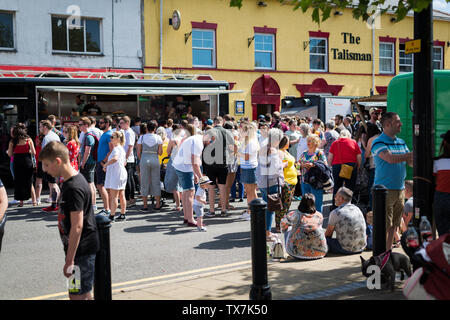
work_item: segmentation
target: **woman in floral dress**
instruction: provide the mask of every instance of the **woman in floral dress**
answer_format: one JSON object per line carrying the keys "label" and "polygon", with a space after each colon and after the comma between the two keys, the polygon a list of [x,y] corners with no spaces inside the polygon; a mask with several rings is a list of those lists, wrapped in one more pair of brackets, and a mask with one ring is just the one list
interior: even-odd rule
{"label": "woman in floral dress", "polygon": [[315,198],[313,194],[307,193],[302,198],[298,210],[289,212],[281,221],[281,228],[285,238],[286,250],[289,255],[298,259],[306,259],[310,260],[323,258],[327,253],[328,249],[324,229],[322,228],[323,218],[322,214],[315,209]]}

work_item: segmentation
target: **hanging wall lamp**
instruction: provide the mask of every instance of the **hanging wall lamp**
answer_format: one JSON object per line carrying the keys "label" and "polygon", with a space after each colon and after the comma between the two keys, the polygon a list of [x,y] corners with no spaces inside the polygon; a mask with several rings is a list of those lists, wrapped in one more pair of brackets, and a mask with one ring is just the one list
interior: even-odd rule
{"label": "hanging wall lamp", "polygon": [[249,48],[254,39],[254,36],[250,38],[248,38],[248,46]]}
{"label": "hanging wall lamp", "polygon": [[192,33],[192,31],[188,33],[185,33],[184,36],[185,44],[186,44],[188,40]]}

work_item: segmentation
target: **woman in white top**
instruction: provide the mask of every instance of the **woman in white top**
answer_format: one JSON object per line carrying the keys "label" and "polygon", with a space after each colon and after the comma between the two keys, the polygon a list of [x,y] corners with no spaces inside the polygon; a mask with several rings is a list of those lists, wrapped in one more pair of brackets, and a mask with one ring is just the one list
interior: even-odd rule
{"label": "woman in white top", "polygon": [[125,192],[124,193],[127,181],[127,172],[125,167],[126,159],[126,155],[123,146],[125,143],[125,135],[120,131],[116,131],[111,136],[111,142],[114,147],[108,158],[108,162],[104,164],[103,169],[106,173],[105,181],[105,185],[104,185],[108,192],[111,212],[109,218],[114,221],[115,212],[118,206],[117,198],[120,197],[121,210],[121,214],[115,221],[121,221],[125,220],[126,205]]}
{"label": "woman in white top", "polygon": [[156,200],[156,204],[153,210],[161,210],[161,201],[160,166],[158,156],[162,154],[162,145],[163,143],[161,137],[154,133],[158,125],[154,122],[150,122],[147,126],[148,132],[138,142],[138,146],[137,151],[140,162],[141,184],[141,194],[143,201],[143,206],[140,211],[148,211],[148,195],[154,196]]}
{"label": "woman in white top", "polygon": [[167,192],[173,193],[174,200],[176,204],[176,211],[182,211],[180,203],[182,190],[180,186],[176,172],[172,164],[173,160],[177,154],[179,147],[181,143],[181,131],[178,124],[174,124],[172,128],[172,138],[169,143],[167,149],[167,155],[171,158],[167,164],[166,172],[164,180],[164,187]]}
{"label": "woman in white top", "polygon": [[[258,158],[259,144],[257,138],[255,126],[249,123],[244,123],[239,130],[240,136],[240,145],[238,152],[241,169],[241,181],[244,185],[247,196],[247,203],[249,204],[252,200],[257,198],[256,187],[257,189],[256,178],[256,169],[258,166]],[[250,210],[249,209],[243,212],[243,219],[248,219]]]}

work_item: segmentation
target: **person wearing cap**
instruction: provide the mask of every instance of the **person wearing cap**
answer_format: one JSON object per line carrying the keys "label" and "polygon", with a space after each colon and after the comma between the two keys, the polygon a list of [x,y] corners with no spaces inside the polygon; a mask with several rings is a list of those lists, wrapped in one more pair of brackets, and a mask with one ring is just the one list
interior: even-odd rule
{"label": "person wearing cap", "polygon": [[211,183],[212,181],[206,176],[204,176],[199,179],[199,186],[196,191],[193,204],[193,210],[196,216],[197,220],[197,230],[200,231],[207,231],[207,228],[204,226],[203,221],[204,211],[204,207],[207,203],[206,198],[206,191],[208,187]]}
{"label": "person wearing cap", "polygon": [[212,126],[214,122],[213,121],[212,119],[208,119],[206,122],[206,124]]}
{"label": "person wearing cap", "polygon": [[82,115],[91,115],[95,116],[98,115],[102,115],[102,112],[100,108],[96,103],[97,99],[96,96],[91,96],[89,104],[85,105],[82,111]]}
{"label": "person wearing cap", "polygon": [[[370,118],[368,122],[367,120],[367,125],[370,126],[376,125],[380,132],[381,132],[383,128],[382,127],[380,120],[379,121],[381,112],[379,109],[375,108],[370,108],[369,113]],[[369,136],[368,138],[370,138]]]}
{"label": "person wearing cap", "polygon": [[[364,217],[360,209],[355,205],[351,204],[353,193],[351,190],[345,187],[341,187],[337,192],[334,198],[335,203],[338,207],[331,212],[329,216],[328,226],[325,232],[329,253],[342,254],[353,254],[360,253],[366,248],[366,225]],[[336,238],[332,238],[334,232],[336,232]]]}
{"label": "person wearing cap", "polygon": [[440,136],[443,140],[440,147],[440,155],[434,159],[433,174],[435,175],[436,183],[436,187],[434,199],[434,211],[437,230],[440,237],[446,233],[450,233],[450,160],[450,130]]}

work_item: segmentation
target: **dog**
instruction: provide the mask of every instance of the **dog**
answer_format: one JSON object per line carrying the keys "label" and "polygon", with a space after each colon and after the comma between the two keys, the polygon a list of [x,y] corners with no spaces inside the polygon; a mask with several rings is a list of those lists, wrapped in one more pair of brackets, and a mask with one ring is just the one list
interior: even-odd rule
{"label": "dog", "polygon": [[[388,251],[378,256],[372,256],[369,260],[365,260],[361,255],[360,257],[362,265],[362,273],[366,278],[372,275],[367,273],[367,268],[372,265],[378,266],[381,270],[382,282],[386,283],[389,288],[393,291],[394,289],[396,272],[401,272],[401,280],[404,280],[404,272],[409,278],[411,275],[411,264],[408,257],[402,254]],[[384,266],[382,267],[383,259],[387,258]],[[388,258],[385,256],[390,254]]]}

